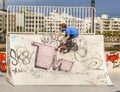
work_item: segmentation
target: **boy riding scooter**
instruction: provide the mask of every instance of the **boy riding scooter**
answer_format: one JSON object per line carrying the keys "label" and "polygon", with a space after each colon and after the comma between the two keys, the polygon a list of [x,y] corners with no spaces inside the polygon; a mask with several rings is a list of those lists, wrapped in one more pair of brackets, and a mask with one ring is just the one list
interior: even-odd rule
{"label": "boy riding scooter", "polygon": [[63,32],[65,32],[65,36],[63,37],[61,41],[61,45],[55,50],[58,50],[60,48],[64,50],[66,49],[68,44],[69,44],[72,39],[76,38],[79,34],[78,30],[72,27],[67,26],[65,23],[63,23],[59,25],[60,27],[60,31],[56,34],[55,38],[56,42],[62,33]]}

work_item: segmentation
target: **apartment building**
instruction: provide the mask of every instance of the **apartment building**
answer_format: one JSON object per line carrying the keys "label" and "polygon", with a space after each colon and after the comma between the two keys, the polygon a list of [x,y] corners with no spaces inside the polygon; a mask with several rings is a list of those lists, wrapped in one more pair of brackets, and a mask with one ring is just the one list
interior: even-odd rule
{"label": "apartment building", "polygon": [[[14,24],[17,24],[13,26],[16,28],[12,28],[16,30],[15,32],[33,33],[35,32],[37,33],[41,33],[45,32],[50,33],[55,33],[59,31],[59,24],[61,23],[65,23],[69,26],[74,27],[80,31],[80,32],[85,33],[87,33],[85,32],[91,29],[90,26],[91,28],[91,18],[83,19],[74,17],[71,15],[67,14],[64,12],[61,13],[57,11],[54,11],[50,12],[49,16],[47,16],[43,13],[32,12],[24,11],[25,12],[20,12],[16,13],[15,17],[13,18],[12,22],[16,22]],[[13,15],[12,14],[11,18],[8,19],[11,19]],[[16,21],[15,20],[16,18]],[[11,22],[10,23],[11,25]]]}
{"label": "apartment building", "polygon": [[39,32],[44,30],[44,25],[43,24],[44,20],[44,16],[42,14],[33,12],[26,11],[22,11],[20,12],[12,13],[8,13],[8,22],[9,20],[8,25],[8,32],[13,33],[33,33],[36,32],[34,31]]}
{"label": "apartment building", "polygon": [[[55,33],[59,31],[59,24],[61,23],[65,23],[69,26],[74,27],[79,30],[80,33],[92,33],[91,26],[91,19],[90,17],[84,18],[75,17],[65,12],[59,12],[55,10],[51,11],[50,12],[50,13],[46,15],[46,13],[30,11],[26,11],[18,12],[14,14],[15,13],[8,14],[8,20],[9,22],[8,31],[12,32],[21,33],[21,32],[26,33],[44,33],[42,32],[51,33]],[[108,18],[108,15],[103,15],[100,17],[95,17],[95,19],[94,24],[95,22],[94,28],[95,26],[94,30],[97,32],[102,33],[105,31],[119,31],[120,29],[120,18]]]}
{"label": "apartment building", "polygon": [[120,18],[108,18],[108,15],[102,15],[101,17],[97,17],[95,18],[95,22],[96,32],[104,33],[102,32],[106,31],[120,31]]}
{"label": "apartment building", "polygon": [[84,19],[78,18],[68,14],[64,12],[53,11],[49,14],[51,15],[47,17],[45,17],[45,27],[47,32],[55,32],[55,34],[58,30],[59,32],[59,24],[61,23],[65,23],[69,26],[73,27],[79,30],[80,34],[82,32],[83,33],[87,33],[85,32],[91,29],[90,26],[91,28],[91,19],[90,18]]}
{"label": "apartment building", "polygon": [[6,13],[7,15],[6,11],[4,11],[0,10],[0,33],[4,33],[2,32],[6,30]]}
{"label": "apartment building", "polygon": [[6,13],[7,15],[6,11],[0,10],[0,42],[4,42],[6,38],[6,33],[5,35],[7,27],[6,26],[6,17],[7,17]]}
{"label": "apartment building", "polygon": [[22,24],[23,24],[24,28],[24,31],[27,32],[33,33],[34,32],[38,33],[41,32],[45,31],[45,26],[44,28],[45,24],[44,26],[45,19],[44,21],[44,15],[40,13],[30,12],[25,12],[24,15],[23,21],[24,20]]}
{"label": "apartment building", "polygon": [[69,26],[74,27],[79,30],[80,33],[92,32],[91,29],[91,17],[90,12],[91,8],[87,8],[75,7],[77,8],[71,7],[31,7],[27,6],[29,7],[10,7],[8,10],[8,32],[15,33],[41,33],[45,32],[50,33],[55,33],[59,31],[59,24],[61,23],[65,23]]}
{"label": "apartment building", "polygon": [[12,33],[17,32],[16,21],[17,20],[15,14],[11,13],[8,13],[7,15],[8,19],[6,17],[7,22],[8,21],[8,26],[6,23],[7,26],[5,27],[8,27],[7,31],[10,32],[14,32]]}

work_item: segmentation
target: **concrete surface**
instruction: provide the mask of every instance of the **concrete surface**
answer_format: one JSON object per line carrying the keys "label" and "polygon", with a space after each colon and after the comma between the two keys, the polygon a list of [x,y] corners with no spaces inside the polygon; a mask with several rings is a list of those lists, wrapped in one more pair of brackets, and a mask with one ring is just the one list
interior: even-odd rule
{"label": "concrete surface", "polygon": [[73,48],[69,51],[65,53],[61,52],[58,49],[57,51],[54,49],[58,47],[60,43],[56,41],[53,39],[55,35],[46,34],[42,35],[30,35],[14,34],[10,34],[10,39],[9,46],[7,49],[11,52],[7,54],[8,56],[8,77],[11,83],[15,85],[112,85],[112,83],[107,72],[106,65],[105,66],[104,47],[104,43],[103,41],[104,39],[102,35],[80,35],[71,42],[72,44],[76,44],[75,46],[71,45],[75,48],[75,47],[79,49],[73,51]]}
{"label": "concrete surface", "polygon": [[114,84],[114,86],[63,86],[65,85],[61,86],[13,86],[7,82],[6,81],[6,74],[0,74],[1,75],[5,76],[3,77],[0,76],[0,92],[120,92],[120,71],[119,73],[117,72],[109,72],[110,76],[111,79]]}

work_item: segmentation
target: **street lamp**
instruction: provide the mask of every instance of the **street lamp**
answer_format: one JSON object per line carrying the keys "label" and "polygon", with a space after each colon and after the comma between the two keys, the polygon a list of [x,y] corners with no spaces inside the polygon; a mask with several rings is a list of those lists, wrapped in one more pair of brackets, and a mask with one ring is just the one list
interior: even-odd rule
{"label": "street lamp", "polygon": [[91,3],[91,7],[95,7],[95,0],[92,0]]}
{"label": "street lamp", "polygon": [[7,0],[2,0],[3,4],[2,2],[3,6],[2,8],[4,12],[5,9],[6,3]]}
{"label": "street lamp", "polygon": [[92,29],[91,30],[93,34],[94,32],[94,19],[95,9],[94,11],[95,5],[95,0],[93,0],[91,1],[92,13],[92,22],[91,20],[92,24]]}

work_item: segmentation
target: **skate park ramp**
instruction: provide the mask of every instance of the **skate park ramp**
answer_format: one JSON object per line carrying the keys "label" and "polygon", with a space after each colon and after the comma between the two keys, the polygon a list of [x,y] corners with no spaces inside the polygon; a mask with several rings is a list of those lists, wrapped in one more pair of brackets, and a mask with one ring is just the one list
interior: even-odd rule
{"label": "skate park ramp", "polygon": [[7,51],[7,56],[8,68],[7,75],[8,81],[14,85],[113,85],[110,79],[109,75],[107,71],[104,53],[104,44],[103,39],[104,39],[102,35],[80,35],[72,42],[76,43],[78,48],[74,50],[72,49],[68,52],[64,53],[59,51],[60,50],[56,51],[55,49],[59,44],[59,42],[57,42],[53,39],[55,35],[40,35],[42,34],[36,35],[11,34],[8,38]]}

